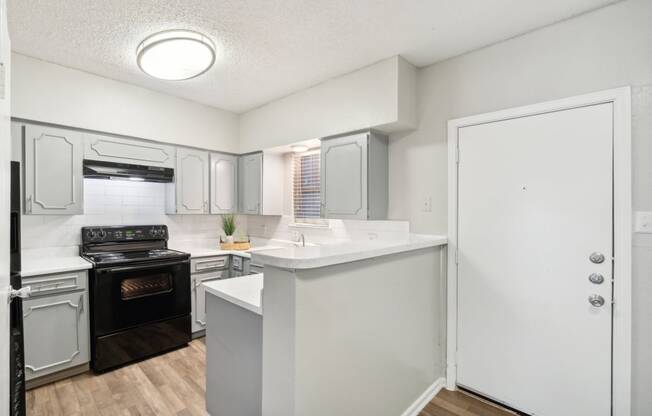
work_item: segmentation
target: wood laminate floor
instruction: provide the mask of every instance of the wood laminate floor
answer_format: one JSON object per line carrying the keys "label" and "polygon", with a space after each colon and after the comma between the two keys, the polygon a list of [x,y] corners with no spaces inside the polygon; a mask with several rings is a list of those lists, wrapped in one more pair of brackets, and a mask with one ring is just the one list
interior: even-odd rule
{"label": "wood laminate floor", "polygon": [[[205,406],[205,355],[206,347],[203,338],[191,342],[187,347],[100,375],[87,373],[63,380],[31,390],[27,392],[27,416],[90,416],[94,415],[111,416],[181,416],[206,415]],[[420,416],[508,416],[513,415],[463,393],[442,390],[420,414]]]}

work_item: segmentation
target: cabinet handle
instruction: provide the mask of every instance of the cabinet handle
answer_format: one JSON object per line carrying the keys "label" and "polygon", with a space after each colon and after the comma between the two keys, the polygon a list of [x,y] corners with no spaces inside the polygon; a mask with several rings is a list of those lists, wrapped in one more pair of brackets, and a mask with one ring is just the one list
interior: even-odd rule
{"label": "cabinet handle", "polygon": [[32,213],[32,195],[29,195],[27,199],[27,209],[28,213]]}
{"label": "cabinet handle", "polygon": [[82,315],[84,309],[83,294],[81,296],[80,294],[79,301],[78,316],[81,317],[81,313]]}

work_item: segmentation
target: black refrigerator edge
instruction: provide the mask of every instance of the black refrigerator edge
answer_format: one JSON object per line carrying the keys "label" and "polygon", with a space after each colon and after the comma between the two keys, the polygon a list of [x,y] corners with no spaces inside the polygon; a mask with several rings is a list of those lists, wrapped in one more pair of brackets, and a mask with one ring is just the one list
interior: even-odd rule
{"label": "black refrigerator edge", "polygon": [[[25,416],[26,412],[25,387],[24,348],[22,298],[16,297],[11,300],[10,312],[10,416]],[[20,275],[21,263],[20,223],[21,219],[20,163],[11,161],[10,204],[10,282],[13,289],[17,290],[21,288],[21,279]]]}

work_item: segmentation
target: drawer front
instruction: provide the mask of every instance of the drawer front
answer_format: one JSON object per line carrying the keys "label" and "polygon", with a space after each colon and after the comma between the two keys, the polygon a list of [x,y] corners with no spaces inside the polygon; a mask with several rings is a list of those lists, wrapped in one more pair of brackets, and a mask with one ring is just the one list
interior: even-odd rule
{"label": "drawer front", "polygon": [[82,291],[57,295],[26,299],[23,304],[25,359],[25,370],[26,380],[30,380],[44,375],[56,372],[85,363],[89,361],[89,333],[87,292]]}
{"label": "drawer front", "polygon": [[217,257],[212,257],[196,259],[191,259],[191,273],[203,273],[211,271],[218,270],[227,269],[229,266],[229,256],[215,256]]}
{"label": "drawer front", "polygon": [[37,296],[76,290],[87,288],[87,271],[78,271],[72,272],[28,277],[22,279],[22,287],[30,286],[31,290],[31,296]]}

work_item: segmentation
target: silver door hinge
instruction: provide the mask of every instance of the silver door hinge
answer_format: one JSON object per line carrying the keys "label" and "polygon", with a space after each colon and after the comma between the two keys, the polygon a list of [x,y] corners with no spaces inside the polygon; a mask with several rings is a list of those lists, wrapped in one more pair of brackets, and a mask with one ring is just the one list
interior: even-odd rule
{"label": "silver door hinge", "polygon": [[456,164],[459,164],[460,160],[460,150],[458,146],[456,149]]}

